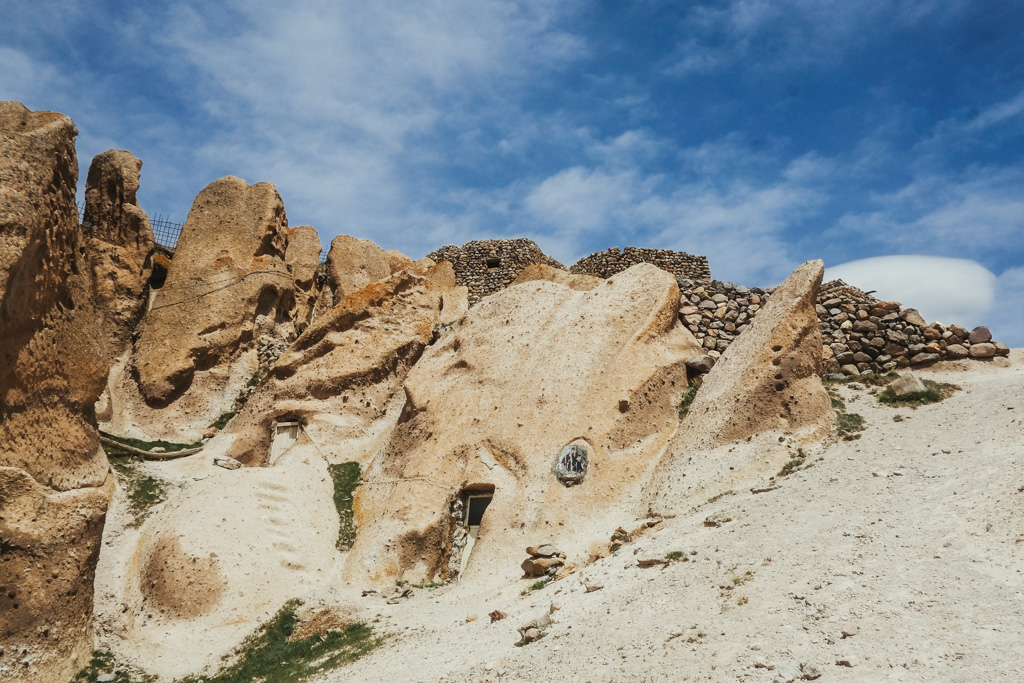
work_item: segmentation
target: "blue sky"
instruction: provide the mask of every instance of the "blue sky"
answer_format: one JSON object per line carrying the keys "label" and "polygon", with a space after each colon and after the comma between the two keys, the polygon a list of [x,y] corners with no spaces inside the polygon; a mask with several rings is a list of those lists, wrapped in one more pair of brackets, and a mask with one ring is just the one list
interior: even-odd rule
{"label": "blue sky", "polygon": [[[194,197],[208,182],[227,174],[277,184],[292,225],[314,224],[326,246],[335,234],[353,234],[418,257],[443,244],[506,236],[528,236],[565,264],[609,246],[653,246],[706,254],[715,277],[755,286],[779,283],[801,261],[817,257],[873,290],[872,274],[915,284],[913,305],[933,319],[971,324],[986,322],[1010,345],[1024,347],[1024,3],[971,0],[723,0],[719,2],[421,0],[417,2],[177,2],[169,4],[6,0],[0,30],[0,97],[66,113],[76,121],[82,177],[92,156],[109,148],[129,149],[144,161],[140,202],[148,212],[184,220]],[[949,260],[875,260],[896,255],[954,258]]]}

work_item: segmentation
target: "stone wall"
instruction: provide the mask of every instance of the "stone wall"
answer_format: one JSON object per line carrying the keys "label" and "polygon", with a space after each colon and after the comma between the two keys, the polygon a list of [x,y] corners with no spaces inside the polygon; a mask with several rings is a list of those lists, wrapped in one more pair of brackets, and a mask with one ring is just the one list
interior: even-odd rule
{"label": "stone wall", "polygon": [[680,282],[684,280],[710,280],[710,270],[706,257],[680,252],[649,248],[627,247],[621,250],[616,246],[607,250],[595,253],[580,260],[569,269],[571,273],[594,275],[605,279],[640,263],[650,263],[674,275]]}
{"label": "stone wall", "polygon": [[[1010,349],[1004,344],[992,341],[988,328],[978,327],[971,331],[957,325],[928,324],[915,309],[902,307],[898,302],[881,301],[839,280],[824,283],[820,289],[816,308],[823,338],[824,372],[851,376],[867,372],[884,373],[908,367],[924,366],[941,360],[982,359],[1008,355]],[[679,317],[712,357],[719,357],[737,336],[745,330],[775,289],[748,288],[718,281],[700,282],[682,281]]]}
{"label": "stone wall", "polygon": [[565,270],[565,266],[544,254],[532,239],[518,238],[519,239],[470,241],[462,246],[448,245],[427,255],[436,262],[447,261],[452,263],[455,273],[457,285],[468,287],[470,305],[478,303],[482,298],[511,285],[521,272],[530,265],[543,264]]}

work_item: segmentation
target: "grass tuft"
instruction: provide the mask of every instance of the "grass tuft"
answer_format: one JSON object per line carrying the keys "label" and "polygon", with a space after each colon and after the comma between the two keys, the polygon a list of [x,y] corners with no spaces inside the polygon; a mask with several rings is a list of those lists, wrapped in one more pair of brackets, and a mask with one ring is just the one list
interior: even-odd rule
{"label": "grass tuft", "polygon": [[209,425],[210,428],[215,428],[222,431],[230,421],[237,413],[237,411],[227,411],[229,412],[222,413],[214,422]]}
{"label": "grass tuft", "polygon": [[128,510],[133,519],[126,525],[130,528],[137,528],[146,520],[151,513],[154,506],[166,500],[167,488],[162,480],[145,474],[138,469],[139,459],[133,456],[125,455],[113,455],[108,452],[108,459],[117,478],[126,492],[128,500]]}
{"label": "grass tuft", "polygon": [[927,379],[922,381],[926,388],[922,391],[909,393],[903,396],[896,396],[890,386],[879,394],[878,399],[881,403],[894,406],[903,405],[914,407],[939,402],[947,398],[960,389],[957,385],[945,383],[937,383]]}
{"label": "grass tuft", "polygon": [[295,611],[302,602],[292,599],[268,622],[257,629],[239,648],[237,661],[211,677],[200,676],[183,679],[182,683],[246,683],[252,681],[267,683],[290,683],[304,680],[314,674],[352,662],[380,645],[384,639],[374,635],[372,627],[361,623],[350,625],[343,631],[331,630],[324,634],[314,634],[304,639],[290,640],[299,620]]}
{"label": "grass tuft", "polygon": [[328,465],[334,484],[334,500],[339,516],[339,531],[336,545],[339,549],[343,546],[351,547],[355,540],[357,532],[354,518],[353,503],[355,489],[359,486],[361,479],[361,469],[359,463],[355,462]]}
{"label": "grass tuft", "polygon": [[521,595],[525,596],[534,591],[541,590],[554,580],[552,577],[545,577],[535,582],[521,592]]}
{"label": "grass tuft", "polygon": [[700,387],[700,383],[697,381],[691,381],[687,390],[683,396],[679,405],[678,412],[679,419],[682,420],[687,415]]}
{"label": "grass tuft", "polygon": [[114,674],[113,683],[153,683],[157,681],[157,677],[126,670],[125,666],[118,664],[113,653],[105,650],[95,650],[92,654],[89,664],[76,674],[70,683],[95,683],[99,676],[106,674]]}
{"label": "grass tuft", "polygon": [[671,551],[665,555],[665,559],[671,562],[684,561],[688,561],[688,557],[684,551],[675,550],[677,551]]}

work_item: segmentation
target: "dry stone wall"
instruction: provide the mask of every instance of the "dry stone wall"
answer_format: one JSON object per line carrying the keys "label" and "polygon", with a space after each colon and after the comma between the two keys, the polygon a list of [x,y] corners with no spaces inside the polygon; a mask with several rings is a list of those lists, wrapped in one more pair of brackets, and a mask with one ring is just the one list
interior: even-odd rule
{"label": "dry stone wall", "polygon": [[[897,302],[881,301],[838,279],[821,285],[816,307],[823,343],[823,372],[853,376],[867,372],[884,373],[908,367],[924,366],[941,360],[982,359],[1008,355],[1009,347],[993,340],[987,327],[978,327],[971,331],[958,325],[928,324],[914,308],[904,308]],[[682,281],[679,317],[712,357],[719,357],[739,334],[745,331],[772,294],[774,289],[748,288],[721,281],[698,282]]]}
{"label": "dry stone wall", "polygon": [[604,278],[610,277],[640,263],[650,263],[674,275],[678,281],[689,280],[710,280],[710,269],[706,257],[682,252],[649,248],[627,247],[621,250],[616,246],[607,250],[595,253],[580,260],[569,269],[571,273],[593,275]]}
{"label": "dry stone wall", "polygon": [[428,258],[438,263],[445,261],[451,262],[455,271],[456,285],[468,287],[470,305],[476,304],[483,298],[511,285],[525,268],[531,265],[543,264],[565,271],[565,266],[543,253],[536,243],[528,239],[519,239],[470,241],[462,246],[447,245],[429,254]]}

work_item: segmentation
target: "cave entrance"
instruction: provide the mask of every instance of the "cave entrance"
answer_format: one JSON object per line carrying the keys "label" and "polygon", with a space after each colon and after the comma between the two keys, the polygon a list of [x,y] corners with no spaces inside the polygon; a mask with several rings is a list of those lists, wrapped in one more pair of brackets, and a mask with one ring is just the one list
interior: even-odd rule
{"label": "cave entrance", "polygon": [[301,425],[299,421],[276,421],[272,423],[271,434],[272,439],[271,444],[269,464],[272,464],[282,455],[294,445],[298,439],[300,429]]}
{"label": "cave entrance", "polygon": [[472,550],[478,536],[484,513],[493,499],[493,491],[488,492],[468,492],[463,494],[463,517],[462,524],[465,530],[465,544],[462,549],[459,567],[459,577],[465,571]]}

